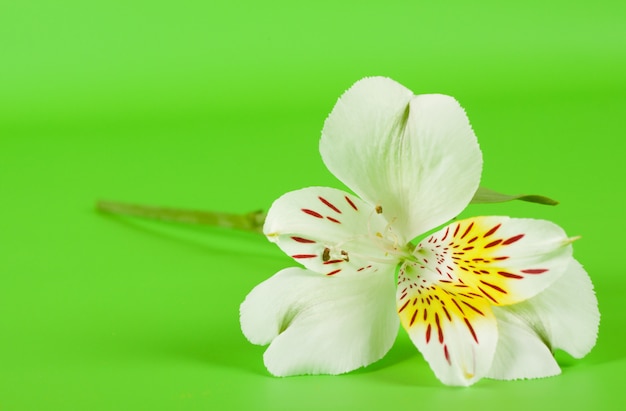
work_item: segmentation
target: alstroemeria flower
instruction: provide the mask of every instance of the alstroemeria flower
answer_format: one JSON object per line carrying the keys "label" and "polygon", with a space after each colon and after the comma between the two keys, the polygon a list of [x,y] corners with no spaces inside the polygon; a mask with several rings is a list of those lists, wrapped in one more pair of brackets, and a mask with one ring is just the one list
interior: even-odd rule
{"label": "alstroemeria flower", "polygon": [[321,155],[328,169],[359,196],[333,188],[311,187],[285,194],[271,205],[264,228],[265,235],[305,268],[286,268],[253,289],[241,306],[241,324],[244,335],[254,344],[270,344],[264,355],[265,366],[276,376],[347,372],[379,360],[391,349],[401,323],[440,381],[452,385],[469,385],[483,377],[506,379],[543,377],[560,373],[551,350],[562,349],[577,357],[585,355],[595,343],[599,318],[597,304],[589,277],[572,256],[571,240],[560,227],[547,221],[501,217],[480,217],[453,222],[428,236],[416,246],[409,241],[453,219],[466,207],[479,185],[482,163],[481,152],[464,111],[454,98],[442,95],[414,95],[410,90],[387,78],[369,78],[359,81],[340,98],[325,123],[320,144]]}

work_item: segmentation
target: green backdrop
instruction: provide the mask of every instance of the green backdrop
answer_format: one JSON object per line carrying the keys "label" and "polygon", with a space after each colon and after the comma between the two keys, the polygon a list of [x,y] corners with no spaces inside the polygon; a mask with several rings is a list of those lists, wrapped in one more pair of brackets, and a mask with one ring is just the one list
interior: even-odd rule
{"label": "green backdrop", "polygon": [[[160,0],[24,1],[0,4],[0,358],[0,410],[153,410],[202,409],[297,410],[406,409],[610,409],[626,400],[622,379],[626,369],[623,252],[626,102],[626,2],[614,1],[438,2],[414,1],[164,1]],[[266,208],[283,192],[311,185],[341,186],[322,164],[317,148],[322,123],[339,95],[355,81],[367,75],[388,75],[419,93],[436,92],[454,95],[467,110],[485,154],[483,185],[503,191],[541,193],[561,200],[557,208],[521,203],[470,207],[463,215],[496,214],[551,219],[582,239],[575,244],[575,254],[592,276],[603,314],[597,346],[583,361],[560,356],[563,375],[548,379],[514,382],[483,380],[468,390],[441,386],[402,330],[389,356],[373,366],[342,376],[273,378],[262,365],[263,348],[248,344],[238,328],[238,305],[253,286],[293,262],[261,235],[104,216],[93,209],[98,199],[236,212]]]}

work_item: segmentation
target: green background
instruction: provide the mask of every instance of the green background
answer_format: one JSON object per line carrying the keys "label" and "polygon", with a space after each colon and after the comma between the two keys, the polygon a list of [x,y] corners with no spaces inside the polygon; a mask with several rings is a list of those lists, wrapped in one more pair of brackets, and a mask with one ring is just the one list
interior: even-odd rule
{"label": "green background", "polygon": [[[626,401],[622,380],[626,369],[624,291],[624,133],[626,121],[626,3],[619,1],[438,2],[412,1],[159,1],[25,1],[0,3],[0,369],[0,410],[273,409],[277,410],[416,409],[609,409]],[[93,210],[98,199],[236,212],[266,208],[283,192],[311,185],[343,186],[323,167],[317,148],[321,127],[338,96],[355,81],[370,74],[390,76],[418,93],[439,92],[455,96],[467,110],[484,152],[483,184],[499,191],[543,193],[562,201],[558,208],[519,203],[469,207],[463,215],[496,214],[551,219],[582,239],[575,244],[575,254],[591,275],[599,298],[602,320],[597,347],[580,362],[560,354],[563,374],[555,378],[515,382],[483,380],[468,390],[441,386],[402,330],[390,354],[377,364],[343,376],[274,378],[262,367],[263,348],[249,344],[239,331],[238,305],[253,286],[293,262],[261,236],[213,228],[193,227],[104,216]]]}

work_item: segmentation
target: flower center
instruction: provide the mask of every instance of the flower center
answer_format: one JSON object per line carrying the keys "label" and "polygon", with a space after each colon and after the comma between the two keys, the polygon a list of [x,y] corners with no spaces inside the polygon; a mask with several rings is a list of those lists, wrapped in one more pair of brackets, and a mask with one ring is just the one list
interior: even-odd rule
{"label": "flower center", "polygon": [[368,224],[368,229],[366,234],[358,234],[332,246],[327,247],[324,251],[323,255],[323,259],[335,260],[341,259],[348,262],[352,258],[357,258],[366,261],[385,264],[399,264],[405,261],[417,261],[413,255],[414,246],[410,243],[404,243],[402,239],[395,233],[390,222],[382,230],[378,231],[372,229],[372,224]]}

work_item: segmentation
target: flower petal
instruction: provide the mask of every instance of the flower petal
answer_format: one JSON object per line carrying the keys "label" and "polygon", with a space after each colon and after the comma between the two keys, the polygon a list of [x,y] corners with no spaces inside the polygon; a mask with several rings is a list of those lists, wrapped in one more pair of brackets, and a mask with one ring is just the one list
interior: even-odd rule
{"label": "flower petal", "polygon": [[413,253],[435,276],[439,282],[453,284],[458,287],[465,287],[483,295],[494,305],[506,305],[520,302],[534,296],[545,289],[563,274],[569,263],[572,254],[571,241],[561,228],[550,222],[542,220],[520,219],[505,217],[479,217],[459,221],[449,225],[421,242]]}
{"label": "flower petal", "polygon": [[347,372],[374,362],[383,357],[392,346],[398,332],[398,318],[395,312],[393,272],[363,274],[357,281],[354,277],[324,277],[301,268],[286,268],[253,289],[241,305],[240,317],[243,334],[254,344],[271,343],[264,355],[265,366],[273,374],[279,376],[306,374],[337,374]]}
{"label": "flower petal", "polygon": [[340,190],[322,187],[311,187],[287,193],[274,202],[268,213],[264,228],[265,235],[285,252],[307,268],[317,273],[329,275],[346,275],[378,270],[389,265],[396,266],[401,255],[410,255],[409,251],[403,249],[404,244],[400,243],[383,217],[374,208],[358,198]]}
{"label": "flower petal", "polygon": [[506,307],[492,307],[498,323],[499,338],[492,366],[487,375],[490,378],[506,380],[529,378],[538,378],[556,375],[561,371],[550,350],[527,323],[509,311]]}
{"label": "flower petal", "polygon": [[572,258],[569,262],[566,272],[551,286],[536,296],[521,303],[503,307],[494,307],[494,312],[498,320],[500,336],[493,364],[487,377],[499,379],[538,378],[559,374],[560,370],[553,356],[552,349],[563,349],[575,358],[581,358],[589,352],[596,342],[600,316],[592,284],[587,274],[579,263]]}
{"label": "flower petal", "polygon": [[482,165],[482,156],[465,112],[454,98],[443,95],[414,95],[410,90],[388,78],[372,77],[357,82],[339,99],[325,123],[320,144],[321,155],[329,170],[363,199],[376,206],[381,206],[386,218],[407,241],[455,217],[469,203],[478,187]]}
{"label": "flower petal", "polygon": [[433,282],[434,276],[424,267],[406,263],[401,269],[398,276],[397,301],[397,309],[403,326],[407,331],[411,339],[429,363],[438,378],[445,384],[468,386],[484,376],[490,369],[498,338],[496,321],[487,298],[477,293],[466,292],[464,288],[456,288],[450,284]]}
{"label": "flower petal", "polygon": [[518,317],[527,324],[550,350],[561,349],[567,352],[575,358],[580,358],[587,354],[596,343],[600,317],[596,298],[591,281],[582,266],[572,257],[567,265],[566,272],[557,281],[544,291],[532,298],[521,303],[500,308]]}

